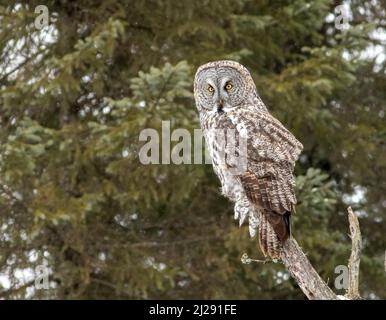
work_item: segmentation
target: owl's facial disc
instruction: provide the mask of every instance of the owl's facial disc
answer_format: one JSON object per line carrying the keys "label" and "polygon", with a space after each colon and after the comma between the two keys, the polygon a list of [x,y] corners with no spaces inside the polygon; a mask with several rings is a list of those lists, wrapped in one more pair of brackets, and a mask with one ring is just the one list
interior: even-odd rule
{"label": "owl's facial disc", "polygon": [[195,96],[201,111],[206,112],[212,112],[222,114],[239,107],[248,97],[247,85],[248,79],[236,67],[225,65],[223,66],[216,66],[201,70],[196,75],[195,86]]}

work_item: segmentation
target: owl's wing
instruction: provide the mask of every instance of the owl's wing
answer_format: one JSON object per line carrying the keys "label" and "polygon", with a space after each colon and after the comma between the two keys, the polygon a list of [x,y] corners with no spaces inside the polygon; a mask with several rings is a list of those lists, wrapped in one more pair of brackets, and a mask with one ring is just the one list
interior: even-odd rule
{"label": "owl's wing", "polygon": [[248,149],[253,153],[248,152],[254,159],[255,155],[259,160],[266,160],[278,163],[284,162],[293,168],[303,148],[303,146],[293,135],[290,131],[285,128],[281,122],[273,117],[270,113],[259,110],[252,105],[236,108],[227,114],[229,118],[235,126],[240,135],[248,138]]}
{"label": "owl's wing", "polygon": [[293,174],[294,165],[303,147],[302,145],[280,122],[267,112],[258,111],[251,106],[250,108],[243,107],[233,111],[228,114],[240,135],[247,137],[248,170],[238,176],[249,200],[262,210],[265,216],[272,226],[280,240],[284,241],[290,235],[289,224],[289,217],[294,208],[296,201],[294,186],[295,186]]}
{"label": "owl's wing", "polygon": [[259,208],[274,212],[278,214],[282,214],[293,211],[293,207],[296,203],[292,173],[286,172],[284,177],[282,172],[276,175],[270,173],[265,176],[258,176],[254,171],[247,171],[238,177],[250,201],[259,207]]}
{"label": "owl's wing", "polygon": [[268,220],[272,226],[276,234],[281,241],[285,241],[290,235],[290,216],[296,202],[293,186],[288,188],[287,182],[272,175],[261,177],[256,176],[253,172],[248,171],[239,177],[241,183],[248,199],[259,208],[263,216],[263,218]]}

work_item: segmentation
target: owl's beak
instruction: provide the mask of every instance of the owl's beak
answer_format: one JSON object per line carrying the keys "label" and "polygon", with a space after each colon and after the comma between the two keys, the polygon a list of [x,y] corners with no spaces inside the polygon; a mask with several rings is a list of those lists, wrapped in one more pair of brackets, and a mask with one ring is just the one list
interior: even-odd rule
{"label": "owl's beak", "polygon": [[223,99],[220,98],[217,103],[217,111],[218,113],[222,113],[223,111],[223,107],[224,103]]}

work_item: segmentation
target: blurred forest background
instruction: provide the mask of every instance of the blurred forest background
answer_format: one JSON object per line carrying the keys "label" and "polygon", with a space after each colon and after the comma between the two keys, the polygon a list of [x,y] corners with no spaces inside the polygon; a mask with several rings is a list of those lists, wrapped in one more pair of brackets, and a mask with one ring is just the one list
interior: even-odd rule
{"label": "blurred forest background", "polygon": [[[305,299],[302,293],[281,264],[241,264],[243,252],[256,259],[263,258],[255,239],[249,239],[247,227],[239,228],[233,218],[233,205],[219,194],[219,184],[210,165],[142,165],[138,158],[140,131],[145,128],[160,129],[162,120],[171,121],[172,128],[200,128],[192,96],[194,71],[199,65],[212,60],[233,59],[242,63],[252,72],[259,93],[273,114],[285,124],[306,147],[296,168],[298,204],[292,232],[322,277],[334,290],[335,266],[347,264],[350,253],[346,207],[350,204],[359,215],[364,242],[359,287],[365,298],[386,299],[386,273],[384,265],[386,245],[386,62],[384,49],[386,42],[386,1],[345,1],[350,16],[346,26],[334,10],[342,2],[327,0],[305,0],[139,1],[56,0],[52,1],[0,1],[0,299],[30,298],[79,299],[131,299],[150,298]],[[35,289],[36,268],[44,264],[50,272],[48,289]],[[49,9],[50,25],[37,28],[35,8],[43,3]]]}

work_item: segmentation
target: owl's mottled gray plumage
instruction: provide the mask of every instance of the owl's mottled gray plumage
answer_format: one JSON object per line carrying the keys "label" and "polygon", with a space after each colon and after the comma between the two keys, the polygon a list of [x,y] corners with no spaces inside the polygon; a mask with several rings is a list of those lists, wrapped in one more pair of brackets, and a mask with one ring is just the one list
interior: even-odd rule
{"label": "owl's mottled gray plumage", "polygon": [[[240,226],[248,217],[250,233],[253,237],[258,229],[260,246],[264,254],[274,258],[279,258],[283,242],[290,237],[290,215],[295,209],[296,199],[294,189],[295,183],[293,173],[295,163],[303,147],[301,143],[275,118],[271,115],[257,93],[254,82],[248,70],[239,63],[232,61],[218,61],[208,63],[199,67],[196,73],[194,84],[194,94],[197,108],[200,114],[201,125],[212,160],[214,170],[221,182],[223,194],[235,202],[235,219],[239,220]],[[247,167],[241,172],[233,173],[232,169],[236,166],[235,159],[227,154],[233,144],[236,150],[236,155],[241,155],[241,147],[238,143],[240,137],[245,139],[247,148],[246,153]],[[235,134],[232,144],[230,139],[209,132],[214,129],[228,130],[232,129]],[[225,154],[227,161],[221,161]]]}

